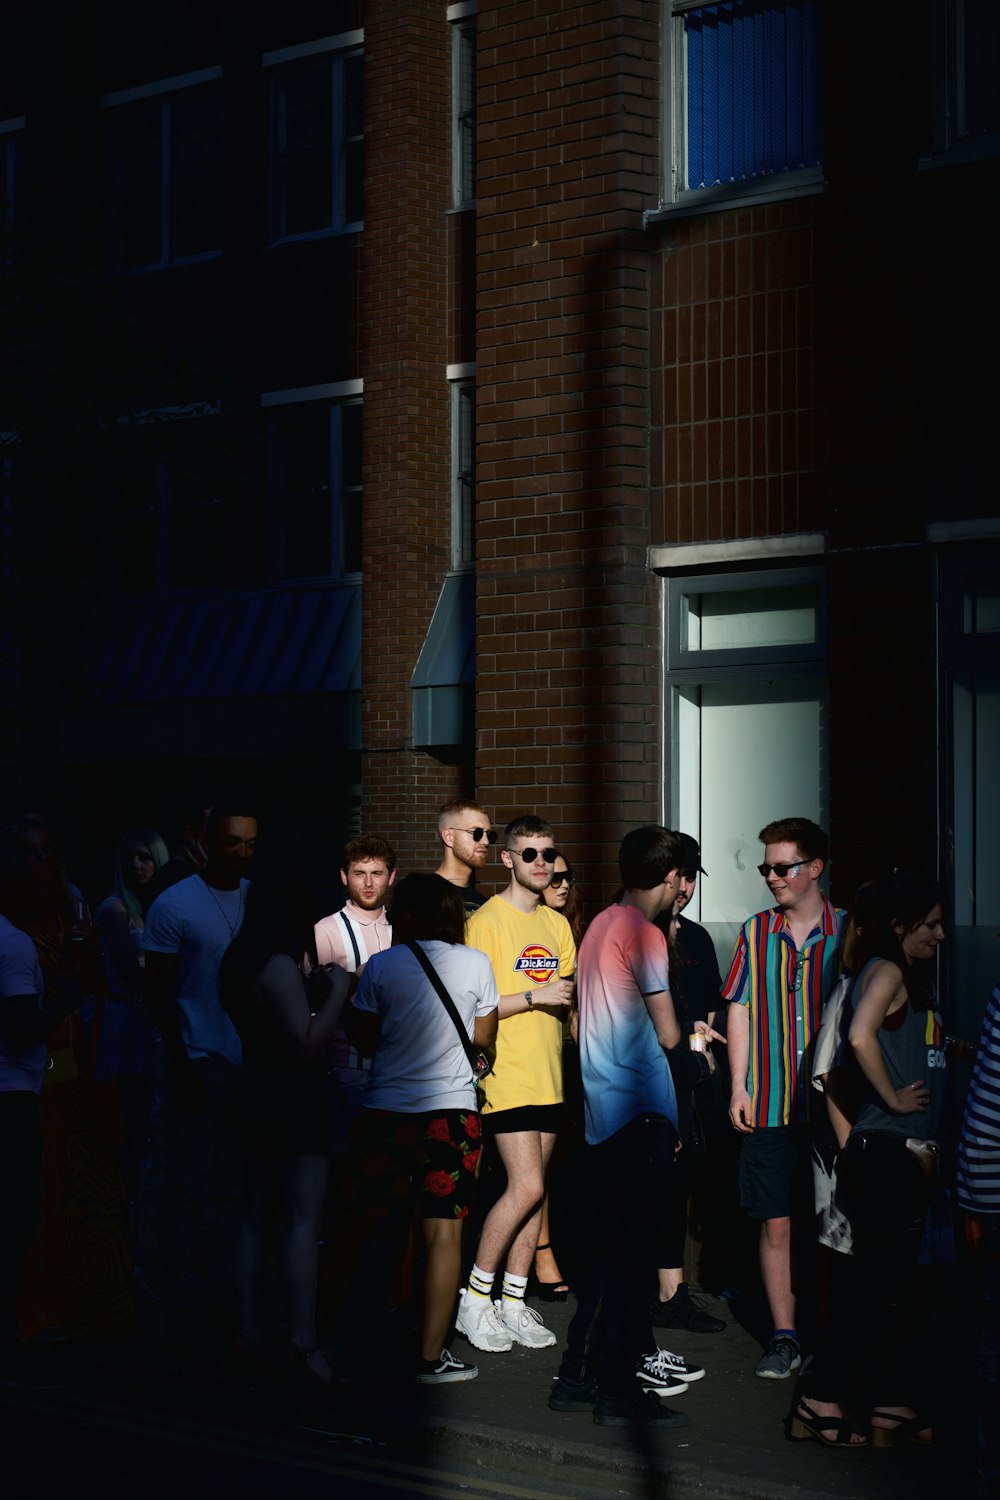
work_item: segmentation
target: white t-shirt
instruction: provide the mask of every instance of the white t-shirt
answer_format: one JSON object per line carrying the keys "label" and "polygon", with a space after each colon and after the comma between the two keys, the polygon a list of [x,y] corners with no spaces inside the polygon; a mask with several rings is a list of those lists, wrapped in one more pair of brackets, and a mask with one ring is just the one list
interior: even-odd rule
{"label": "white t-shirt", "polygon": [[180,1011],[182,1040],[190,1058],[218,1056],[238,1068],[242,1062],[242,1048],[236,1028],[221,1004],[218,986],[219,970],[224,953],[242,926],[248,881],[243,879],[238,890],[226,891],[209,886],[200,875],[190,876],[167,889],[155,900],[147,916],[143,937],[144,951],[178,956],[176,1003]]}
{"label": "white t-shirt", "polygon": [[[364,1097],[364,1106],[404,1113],[420,1113],[436,1110],[476,1108],[475,1086],[468,1058],[446,1008],[412,952],[404,944],[372,957],[366,964],[353,1004],[357,1009],[380,1016],[379,1040]],[[420,943],[442,980],[472,1041],[476,1019],[497,1009],[499,998],[491,965],[485,954],[463,945],[434,940]]]}
{"label": "white t-shirt", "polygon": [[[0,914],[0,1007],[4,999],[36,994],[40,1004],[44,991],[44,982],[36,949],[30,937]],[[15,1052],[6,1045],[0,1029],[0,1092],[26,1092],[39,1093],[47,1059],[47,1049],[44,1042],[26,1050]]]}

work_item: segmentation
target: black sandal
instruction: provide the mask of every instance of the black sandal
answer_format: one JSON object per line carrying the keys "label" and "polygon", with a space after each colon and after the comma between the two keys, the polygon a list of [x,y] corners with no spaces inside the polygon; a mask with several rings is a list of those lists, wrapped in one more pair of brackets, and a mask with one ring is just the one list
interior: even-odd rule
{"label": "black sandal", "polygon": [[[805,1399],[801,1399],[795,1411],[789,1416],[788,1437],[793,1440],[813,1439],[829,1447],[845,1449],[866,1447],[868,1441],[845,1417],[821,1416],[810,1407]],[[862,1436],[862,1442],[851,1441],[853,1436]],[[837,1436],[831,1438],[828,1434],[833,1431]]]}
{"label": "black sandal", "polygon": [[[871,1412],[872,1419],[877,1417],[895,1424],[892,1428],[870,1426],[870,1434],[873,1447],[885,1448],[894,1446],[899,1440],[922,1446],[927,1446],[933,1442],[933,1433],[931,1425],[924,1416],[918,1413],[911,1417],[905,1417],[892,1413],[876,1409]],[[931,1436],[919,1436],[924,1432],[930,1432]]]}
{"label": "black sandal", "polygon": [[[539,1299],[548,1302],[557,1303],[566,1302],[570,1289],[569,1285],[562,1279],[555,1282],[541,1282],[535,1270],[534,1277]],[[551,1250],[551,1244],[547,1242],[536,1246],[535,1257],[540,1251]]]}

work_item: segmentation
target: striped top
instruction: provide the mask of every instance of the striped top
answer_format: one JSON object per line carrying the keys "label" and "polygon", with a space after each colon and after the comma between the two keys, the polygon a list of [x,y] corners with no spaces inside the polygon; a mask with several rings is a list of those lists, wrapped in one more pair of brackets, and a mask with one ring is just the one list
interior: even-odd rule
{"label": "striped top", "polygon": [[958,1202],[963,1209],[974,1214],[1000,1214],[1000,983],[994,990],[986,1009],[960,1135],[958,1161]]}
{"label": "striped top", "polygon": [[837,979],[846,912],[824,899],[820,920],[799,951],[787,930],[786,916],[779,906],[753,915],[741,928],[730,969],[722,991],[723,999],[750,1008],[750,1042],[747,1084],[754,1125],[769,1127],[804,1122],[810,1118],[811,1052],[820,1027],[823,1005]]}

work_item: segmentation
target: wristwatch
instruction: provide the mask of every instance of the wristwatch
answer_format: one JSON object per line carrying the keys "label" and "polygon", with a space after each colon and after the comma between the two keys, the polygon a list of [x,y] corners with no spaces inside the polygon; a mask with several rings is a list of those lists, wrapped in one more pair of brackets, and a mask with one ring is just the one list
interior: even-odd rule
{"label": "wristwatch", "polygon": [[533,1000],[532,993],[526,990],[523,994],[529,1010],[533,1009]]}

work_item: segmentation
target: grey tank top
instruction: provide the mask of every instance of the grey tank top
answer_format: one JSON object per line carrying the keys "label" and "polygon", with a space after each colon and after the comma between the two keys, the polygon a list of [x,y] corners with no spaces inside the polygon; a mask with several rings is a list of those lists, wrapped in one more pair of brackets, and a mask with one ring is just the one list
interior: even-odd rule
{"label": "grey tank top", "polygon": [[[875,1090],[864,1081],[863,1103],[854,1126],[854,1132],[875,1131],[906,1138],[937,1139],[941,1125],[946,1085],[946,1063],[943,1031],[939,1015],[934,1010],[916,1011],[906,1002],[877,1033],[880,1048],[892,1086],[897,1089],[921,1079],[931,1090],[928,1110],[901,1115],[891,1113]],[[854,998],[860,997],[862,972],[854,991]]]}

